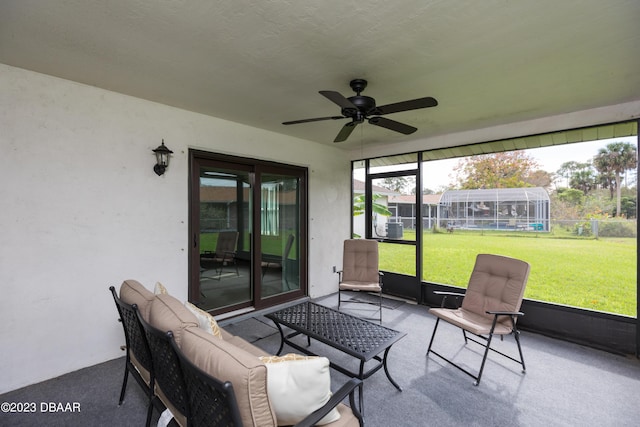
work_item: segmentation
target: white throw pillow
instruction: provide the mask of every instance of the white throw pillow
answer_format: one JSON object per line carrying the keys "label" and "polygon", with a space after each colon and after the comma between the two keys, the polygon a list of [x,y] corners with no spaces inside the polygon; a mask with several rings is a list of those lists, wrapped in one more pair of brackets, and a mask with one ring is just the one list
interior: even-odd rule
{"label": "white throw pillow", "polygon": [[209,333],[218,338],[222,339],[221,331],[214,317],[207,312],[197,307],[189,302],[185,302],[185,306],[188,310],[194,314],[198,321],[199,328]]}
{"label": "white throw pillow", "polygon": [[163,294],[168,294],[168,292],[166,288],[162,283],[158,282],[155,284],[154,293],[154,294],[158,295]]}
{"label": "white throw pillow", "polygon": [[[326,404],[332,396],[330,375],[329,360],[325,357],[303,356],[291,353],[284,356],[259,357],[267,366],[267,390],[270,401],[276,414],[278,425],[292,425],[297,423],[313,412]],[[331,412],[320,420],[317,425],[327,424],[338,420],[341,416],[335,407]]]}

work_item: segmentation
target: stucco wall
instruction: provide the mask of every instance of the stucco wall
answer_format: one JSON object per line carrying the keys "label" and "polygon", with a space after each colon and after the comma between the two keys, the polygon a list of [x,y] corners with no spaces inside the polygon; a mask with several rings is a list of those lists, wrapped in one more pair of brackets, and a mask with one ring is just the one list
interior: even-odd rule
{"label": "stucco wall", "polygon": [[[335,291],[336,281],[331,266],[341,264],[340,244],[349,234],[350,164],[343,150],[304,141],[0,64],[0,201],[0,290],[0,393],[124,355],[119,349],[125,339],[107,286],[118,285],[125,279],[134,278],[151,288],[160,280],[177,298],[187,298],[188,148],[194,148],[305,166],[309,168],[310,295],[319,296]],[[152,170],[155,160],[152,150],[163,140],[174,153],[167,173],[159,178]]]}

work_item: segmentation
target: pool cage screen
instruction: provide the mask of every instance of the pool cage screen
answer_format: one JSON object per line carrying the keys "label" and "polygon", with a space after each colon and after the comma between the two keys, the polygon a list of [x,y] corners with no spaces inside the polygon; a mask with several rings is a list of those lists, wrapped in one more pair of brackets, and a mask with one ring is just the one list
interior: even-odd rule
{"label": "pool cage screen", "polygon": [[483,189],[469,190],[450,190],[443,193],[438,206],[439,212],[439,227],[451,230],[457,228],[466,229],[537,231],[550,231],[550,200],[547,191],[539,186],[531,188]]}

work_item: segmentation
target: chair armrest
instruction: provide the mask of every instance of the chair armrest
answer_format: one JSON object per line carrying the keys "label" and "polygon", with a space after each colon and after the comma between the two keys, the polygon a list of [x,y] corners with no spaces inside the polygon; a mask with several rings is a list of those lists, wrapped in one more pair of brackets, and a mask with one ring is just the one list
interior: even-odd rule
{"label": "chair armrest", "polygon": [[442,295],[443,297],[441,304],[441,308],[444,308],[446,303],[447,297],[451,296],[456,297],[456,301],[457,303],[457,298],[462,297],[466,296],[465,295],[464,293],[453,292],[445,291],[434,291],[432,292],[436,295]]}
{"label": "chair armrest", "polygon": [[336,392],[332,396],[328,402],[322,407],[310,414],[306,418],[295,425],[295,427],[310,427],[314,426],[325,416],[343,400],[349,395],[351,410],[358,419],[361,427],[363,424],[362,416],[355,404],[355,389],[362,384],[362,380],[356,378],[352,378],[347,382]]}
{"label": "chair armrest", "polygon": [[501,315],[518,316],[524,316],[524,313],[522,312],[518,312],[500,311],[486,311],[487,315],[488,314],[499,316]]}
{"label": "chair armrest", "polygon": [[339,278],[339,283],[343,282],[342,281],[342,276],[343,270],[339,270],[334,273],[338,274]]}
{"label": "chair armrest", "polygon": [[465,294],[464,293],[460,293],[444,291],[433,291],[433,293],[437,295],[452,296],[456,296],[460,297],[460,296],[464,297]]}

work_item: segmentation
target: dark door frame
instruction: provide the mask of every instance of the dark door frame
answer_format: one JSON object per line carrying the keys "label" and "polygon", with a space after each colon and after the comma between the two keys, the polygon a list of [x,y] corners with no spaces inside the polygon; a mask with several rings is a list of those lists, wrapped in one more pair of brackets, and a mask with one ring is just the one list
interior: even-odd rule
{"label": "dark door frame", "polygon": [[299,289],[266,298],[262,298],[260,285],[261,281],[261,256],[253,256],[260,253],[261,249],[260,222],[260,204],[261,196],[260,191],[253,191],[252,210],[253,219],[250,239],[251,243],[251,249],[253,300],[248,303],[240,304],[217,311],[211,313],[220,314],[248,308],[261,309],[301,298],[308,295],[308,169],[303,167],[289,165],[249,158],[219,154],[195,149],[189,149],[189,186],[188,190],[189,216],[188,231],[189,235],[188,266],[188,295],[189,301],[197,301],[199,297],[199,278],[200,274],[199,209],[194,205],[199,204],[200,175],[199,164],[203,161],[231,169],[235,168],[250,172],[251,178],[251,185],[256,189],[260,189],[260,177],[262,173],[276,173],[289,174],[299,178],[299,256],[300,270],[299,274],[300,284]]}

